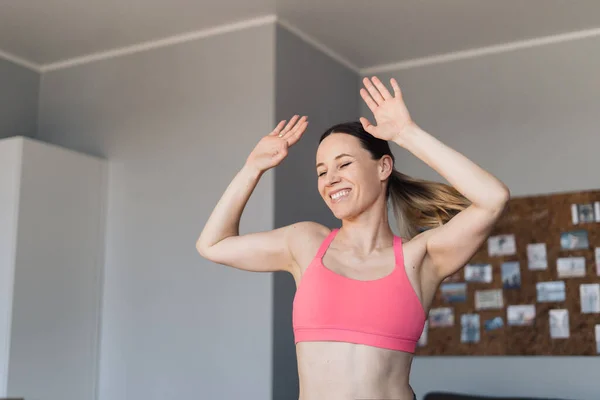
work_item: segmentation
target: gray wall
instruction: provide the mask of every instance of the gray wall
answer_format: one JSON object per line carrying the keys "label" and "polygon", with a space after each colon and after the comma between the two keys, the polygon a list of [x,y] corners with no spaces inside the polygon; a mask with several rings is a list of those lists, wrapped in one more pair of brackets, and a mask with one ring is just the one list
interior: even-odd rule
{"label": "gray wall", "polygon": [[[274,128],[274,100],[275,32],[273,26],[265,26],[47,73],[41,81],[39,139],[109,159],[107,226],[100,363],[100,400],[166,399],[264,399],[270,397],[272,350],[272,274],[250,273],[207,262],[195,251],[196,239],[215,204],[258,140]],[[273,173],[264,176],[249,203],[241,224],[241,232],[273,229]]]}
{"label": "gray wall", "polygon": [[[600,52],[600,39],[594,38],[401,71],[378,75],[387,82],[393,76],[400,82],[409,111],[417,122],[427,131],[473,160],[500,178],[510,187],[513,196],[600,188],[600,170],[598,116],[600,108]],[[455,390],[492,395],[543,396],[576,399],[597,399],[600,388],[597,373],[600,363],[597,357],[450,357],[432,358],[418,357],[414,363],[411,382],[419,395],[438,389]],[[399,169],[409,174],[428,179],[440,180],[440,176],[407,151],[396,147]],[[364,113],[370,112],[365,106],[361,106]]]}
{"label": "gray wall", "polygon": [[[319,137],[327,128],[336,123],[358,119],[358,75],[317,50],[286,30],[278,27],[276,41],[276,121],[288,119],[295,114],[308,115],[309,125],[303,137],[290,151],[288,157],[275,170],[275,226],[279,227],[306,220],[316,221],[331,227],[339,226],[339,221],[335,219],[318,194],[315,165],[315,158]],[[282,400],[287,399],[298,400],[298,382],[296,358],[292,327],[292,303],[295,292],[295,283],[290,273],[276,273],[274,278],[273,341],[273,399]]]}
{"label": "gray wall", "polygon": [[31,137],[35,136],[37,124],[38,98],[40,74],[36,72],[15,64],[11,62],[0,58],[0,138],[20,135]]}
{"label": "gray wall", "polygon": [[8,372],[8,397],[51,400],[79,400],[92,399],[96,390],[102,266],[103,265],[106,186],[106,164],[104,160],[80,154],[52,145],[19,137],[4,140],[21,142],[22,148],[18,197],[18,218],[16,231],[13,296],[10,341],[10,362]]}

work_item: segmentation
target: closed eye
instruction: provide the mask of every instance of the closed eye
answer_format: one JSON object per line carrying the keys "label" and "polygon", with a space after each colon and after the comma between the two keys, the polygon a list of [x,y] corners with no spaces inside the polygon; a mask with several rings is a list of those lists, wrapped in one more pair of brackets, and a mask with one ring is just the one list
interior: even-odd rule
{"label": "closed eye", "polygon": [[345,167],[351,164],[351,162],[348,162],[343,164],[339,167],[341,168]]}

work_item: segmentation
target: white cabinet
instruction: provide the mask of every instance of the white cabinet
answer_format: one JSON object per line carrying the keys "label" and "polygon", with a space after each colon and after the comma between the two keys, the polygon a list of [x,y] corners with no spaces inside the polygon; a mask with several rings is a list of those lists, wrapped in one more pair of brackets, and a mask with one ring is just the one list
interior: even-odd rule
{"label": "white cabinet", "polygon": [[103,266],[106,197],[107,161],[102,159],[23,137],[13,137],[0,140],[0,397],[22,397],[26,399],[55,400],[92,400],[96,398]]}

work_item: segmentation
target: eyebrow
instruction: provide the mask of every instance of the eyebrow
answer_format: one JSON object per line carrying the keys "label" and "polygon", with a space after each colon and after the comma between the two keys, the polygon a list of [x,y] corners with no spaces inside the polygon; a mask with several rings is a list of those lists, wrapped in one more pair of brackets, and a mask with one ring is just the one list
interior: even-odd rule
{"label": "eyebrow", "polygon": [[[352,155],[344,153],[341,154],[335,157],[335,160],[339,159],[343,157],[353,157]],[[318,166],[323,166],[324,164],[323,162],[316,164],[316,168],[320,167]]]}

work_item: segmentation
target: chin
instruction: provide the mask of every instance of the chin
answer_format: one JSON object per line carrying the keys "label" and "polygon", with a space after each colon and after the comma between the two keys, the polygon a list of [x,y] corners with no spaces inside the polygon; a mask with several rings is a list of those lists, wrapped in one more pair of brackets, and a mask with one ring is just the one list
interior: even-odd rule
{"label": "chin", "polygon": [[329,205],[329,207],[335,217],[340,220],[349,219],[353,217],[357,214],[357,210],[353,208],[349,207],[338,207]]}

